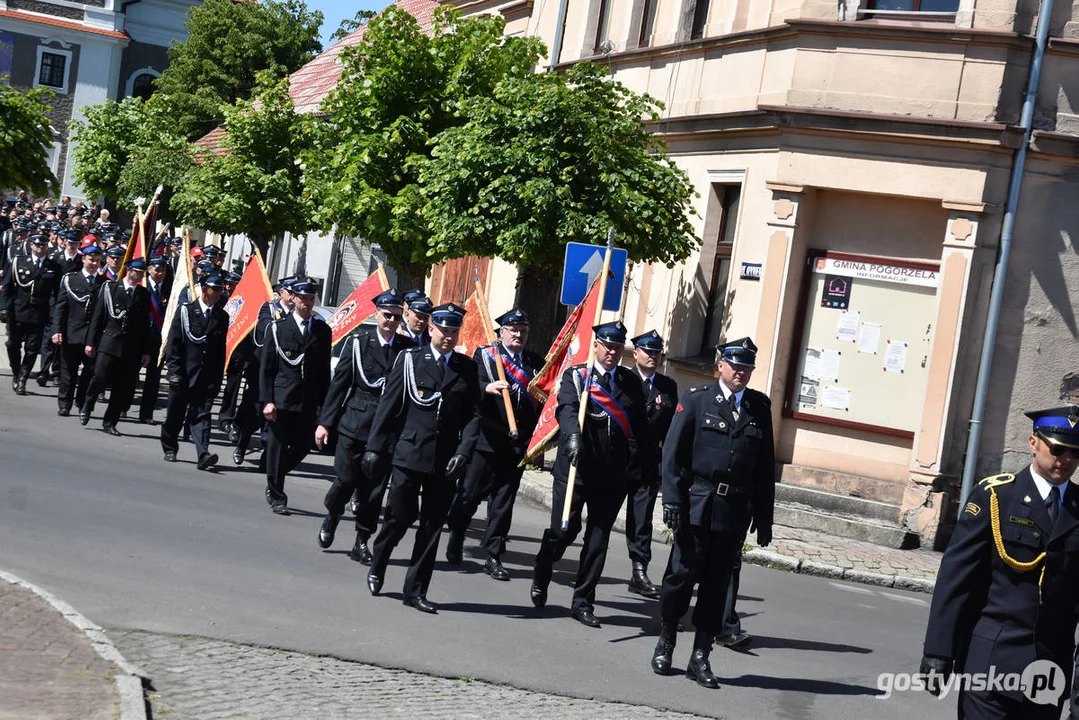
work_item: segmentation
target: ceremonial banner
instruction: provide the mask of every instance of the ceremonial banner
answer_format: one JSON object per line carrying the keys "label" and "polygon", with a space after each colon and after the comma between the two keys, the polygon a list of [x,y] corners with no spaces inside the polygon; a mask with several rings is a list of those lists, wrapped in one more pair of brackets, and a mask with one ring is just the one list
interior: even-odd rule
{"label": "ceremonial banner", "polygon": [[369,276],[363,283],[352,292],[332,315],[326,320],[332,332],[332,344],[335,345],[346,337],[366,320],[374,315],[377,310],[372,300],[390,287],[388,283],[383,266],[379,264],[377,271]]}
{"label": "ceremonial banner", "polygon": [[226,341],[226,352],[225,367],[228,367],[232,354],[242,341],[256,327],[259,312],[263,304],[271,300],[273,292],[260,254],[257,249],[249,261],[241,279],[237,284],[224,307],[230,318]]}
{"label": "ceremonial banner", "polygon": [[[539,419],[521,464],[529,462],[539,455],[558,432],[558,423],[555,415],[558,402],[558,384],[564,371],[573,365],[587,362],[593,333],[591,323],[596,314],[599,297],[599,283],[597,278],[590,287],[584,301],[574,309],[553,344],[544,367],[530,383],[529,390],[536,399],[543,404]],[[581,318],[587,318],[585,324],[581,323]]]}
{"label": "ceremonial banner", "polygon": [[488,344],[487,337],[484,326],[485,320],[477,302],[477,297],[475,293],[469,296],[464,306],[466,313],[459,333],[458,342],[454,350],[471,357],[477,348]]}
{"label": "ceremonial banner", "polygon": [[[190,263],[181,261],[177,265],[176,271],[162,327],[162,339],[158,357],[156,362],[159,367],[165,356],[170,332],[174,315],[178,309],[180,295],[184,287],[189,287],[194,292],[190,276]],[[182,249],[184,258],[189,256],[190,239],[189,235],[185,235]]]}

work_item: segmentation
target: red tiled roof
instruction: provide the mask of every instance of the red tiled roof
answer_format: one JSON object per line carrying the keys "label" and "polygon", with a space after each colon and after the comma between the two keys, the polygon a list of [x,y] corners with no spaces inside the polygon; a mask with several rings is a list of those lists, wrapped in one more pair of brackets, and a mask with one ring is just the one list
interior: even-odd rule
{"label": "red tiled roof", "polygon": [[23,12],[16,10],[0,10],[0,18],[7,18],[45,25],[127,41],[131,40],[126,32],[121,32],[93,27],[77,21],[61,19],[48,16]]}
{"label": "red tiled roof", "polygon": [[228,152],[221,144],[225,134],[225,130],[224,126],[219,126],[201,138],[197,140],[194,144],[199,151],[207,151],[219,156],[223,156]]}

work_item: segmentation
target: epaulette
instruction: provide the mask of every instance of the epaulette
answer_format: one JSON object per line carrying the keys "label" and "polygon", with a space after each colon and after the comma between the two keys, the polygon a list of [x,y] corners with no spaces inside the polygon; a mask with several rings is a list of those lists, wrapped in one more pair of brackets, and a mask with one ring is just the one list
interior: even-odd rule
{"label": "epaulette", "polygon": [[689,388],[688,392],[692,394],[701,391],[708,389],[711,385],[703,385]]}
{"label": "epaulette", "polygon": [[978,483],[984,490],[989,490],[998,486],[1009,484],[1015,481],[1015,475],[1008,473],[1004,473],[982,479]]}

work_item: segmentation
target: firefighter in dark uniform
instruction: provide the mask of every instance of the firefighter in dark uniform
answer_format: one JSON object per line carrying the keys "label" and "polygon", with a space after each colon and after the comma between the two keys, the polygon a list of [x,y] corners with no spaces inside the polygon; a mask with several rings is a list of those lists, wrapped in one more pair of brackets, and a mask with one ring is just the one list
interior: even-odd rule
{"label": "firefighter in dark uniform", "polygon": [[51,341],[60,348],[61,368],[58,392],[58,415],[65,417],[70,415],[73,402],[80,410],[85,403],[88,387],[93,374],[94,361],[85,353],[91,321],[95,306],[97,293],[101,283],[98,273],[103,253],[101,248],[91,242],[79,248],[83,263],[82,269],[67,274],[62,278],[56,299],[53,306],[51,328]]}
{"label": "firefighter in dark uniform", "polygon": [[80,423],[84,425],[88,423],[97,399],[106,386],[111,388],[108,403],[103,419],[103,431],[111,435],[120,436],[116,425],[123,411],[129,406],[134,395],[139,367],[147,367],[150,361],[150,352],[155,342],[153,336],[155,332],[150,319],[151,307],[149,291],[140,285],[146,270],[145,260],[137,259],[128,262],[119,281],[104,283],[98,292],[85,350],[87,356],[96,358],[94,375],[87,390],[87,398],[80,411]]}
{"label": "firefighter in dark uniform", "polygon": [[145,371],[145,377],[139,407],[139,423],[152,425],[156,423],[154,417],[160,390],[161,368],[159,362],[162,328],[171,292],[171,280],[168,276],[169,271],[168,260],[159,255],[148,260],[148,275],[146,284],[151,300],[151,320],[153,327],[153,342],[150,350],[151,360]]}
{"label": "firefighter in dark uniform", "polygon": [[662,675],[670,671],[679,621],[689,607],[695,585],[699,586],[692,620],[696,630],[687,675],[708,689],[720,686],[710,667],[709,657],[713,640],[722,627],[724,600],[732,567],[740,551],[747,528],[755,528],[758,545],[767,546],[771,541],[775,488],[774,447],[771,407],[768,395],[746,388],[755,365],[756,347],[748,337],[719,346],[718,381],[691,389],[682,395],[663,446],[662,459],[663,520],[674,531],[674,540],[662,584],[660,599],[661,633],[652,658],[652,669]]}
{"label": "firefighter in dark uniform", "polygon": [[403,296],[405,307],[403,318],[399,331],[414,342],[419,348],[429,344],[431,340],[430,334],[428,330],[433,303],[421,290],[415,289],[406,292]]}
{"label": "firefighter in dark uniform", "polygon": [[[218,427],[228,435],[231,443],[235,444],[238,440],[238,432],[242,422],[239,417],[241,394],[241,382],[251,371],[251,367],[254,360],[254,345],[249,333],[242,339],[234,350],[227,366],[224,389],[218,416]],[[233,272],[225,273],[226,291],[221,301],[222,306],[226,307],[242,276]]]}
{"label": "firefighter in dark uniform", "polygon": [[288,515],[287,496],[284,491],[285,476],[298,466],[310,450],[318,420],[318,412],[330,382],[330,368],[332,332],[326,323],[312,313],[318,286],[313,281],[303,280],[292,284],[293,310],[291,314],[272,323],[266,336],[260,366],[260,402],[263,416],[269,424],[269,435],[265,451],[267,484],[265,495],[275,515]]}
{"label": "firefighter in dark uniform", "polygon": [[[105,281],[117,281],[119,278],[119,274],[126,252],[125,248],[119,245],[112,245],[105,250],[105,265],[102,269],[102,274]],[[109,234],[105,240],[115,237]]]}
{"label": "firefighter in dark uniform", "polygon": [[360,470],[369,477],[379,477],[386,459],[392,468],[385,520],[372,546],[372,565],[367,580],[370,592],[376,596],[381,590],[390,556],[413,522],[420,519],[404,584],[404,603],[425,613],[436,613],[436,608],[426,597],[437,554],[440,533],[456,487],[475,446],[479,423],[478,404],[479,389],[475,362],[454,350],[464,316],[464,309],[451,303],[435,307],[431,313],[431,343],[400,353],[388,377],[371,428]]}
{"label": "firefighter in dark uniform", "polygon": [[26,384],[39,355],[44,335],[49,325],[51,305],[63,274],[59,265],[46,257],[47,237],[41,233],[33,233],[28,238],[29,254],[15,257],[4,279],[4,300],[6,304],[8,321],[7,334],[7,351],[12,374],[13,388],[18,395],[26,395]]}
{"label": "firefighter in dark uniform", "polygon": [[[233,458],[235,465],[241,465],[245,458],[252,436],[266,424],[259,401],[260,390],[259,377],[262,354],[270,324],[287,316],[292,310],[292,299],[289,289],[296,280],[293,276],[279,281],[275,288],[276,297],[266,302],[260,307],[255,326],[249,335],[253,349],[250,363],[245,376],[246,385],[237,410],[239,425],[237,429]],[[259,472],[265,472],[265,452],[263,454]],[[265,433],[263,433],[263,447],[265,448]]]}
{"label": "firefighter in dark uniform", "polygon": [[[79,271],[83,264],[83,256],[79,253],[80,235],[77,231],[70,229],[63,229],[62,225],[54,233],[63,246],[55,248],[50,254],[50,258],[60,266],[62,275]],[[45,332],[43,337],[40,361],[40,367],[36,377],[37,384],[41,387],[46,387],[50,379],[58,382],[60,373],[61,355],[60,348],[52,341],[51,333]],[[59,295],[54,299],[53,308],[59,299]]]}
{"label": "firefighter in dark uniform", "polygon": [[212,405],[222,380],[229,318],[218,302],[224,290],[224,280],[220,275],[206,274],[200,278],[200,298],[178,307],[173,319],[166,348],[165,373],[169,388],[165,420],[161,427],[161,442],[165,462],[175,462],[179,448],[178,437],[186,420],[190,427],[191,438],[196,448],[198,470],[212,469],[219,457],[209,450]]}
{"label": "firefighter in dark uniform", "polygon": [[649,461],[645,464],[635,443],[631,443],[630,458],[627,474],[626,529],[626,543],[633,570],[628,586],[628,591],[650,598],[659,598],[659,588],[653,584],[647,574],[652,548],[653,515],[660,484],[659,460],[662,445],[673,418],[678,398],[677,383],[671,378],[656,371],[656,367],[664,349],[664,341],[655,329],[631,339],[634,346],[635,370],[640,377],[645,397],[645,410],[654,447],[646,456]]}
{"label": "firefighter in dark uniform", "polygon": [[356,540],[349,557],[365,565],[371,565],[371,555],[367,542],[376,530],[386,488],[386,475],[368,476],[360,471],[360,462],[365,451],[370,430],[386,378],[398,354],[416,346],[413,341],[397,332],[403,313],[403,298],[390,288],[373,299],[376,310],[376,329],[359,331],[347,339],[324,402],[315,436],[316,445],[321,448],[327,444],[331,432],[337,431],[334,468],[336,479],[324,498],[327,514],[319,531],[318,541],[321,548],[331,547],[338,522],[354,492],[358,492],[360,501],[356,513]]}
{"label": "firefighter in dark uniform", "polygon": [[[543,357],[524,349],[528,341],[529,318],[522,310],[515,308],[494,319],[499,326],[499,342],[477,348],[472,356],[479,372],[481,424],[476,449],[455,494],[447,520],[450,533],[447,543],[446,558],[453,566],[462,563],[464,535],[481,501],[487,500],[487,520],[483,543],[486,556],[484,572],[495,580],[507,581],[511,578],[499,559],[505,551],[512,520],[513,507],[524,469],[520,464],[538,419],[540,407],[527,391],[528,384],[543,367]],[[516,438],[510,438],[502,389],[509,389],[518,434]],[[500,355],[505,369],[506,381],[499,380],[494,358],[496,352]]]}
{"label": "firefighter in dark uniform", "polygon": [[965,673],[1017,674],[1027,681],[1024,670],[1036,660],[1054,663],[1024,688],[974,690],[961,687],[958,695],[959,717],[1036,720],[1061,717],[1061,702],[1047,702],[1062,696],[1072,667],[1079,598],[1079,488],[1069,481],[1079,464],[1079,407],[1066,407],[1027,413],[1034,423],[1028,440],[1033,462],[1018,473],[987,477],[971,489],[941,563],[931,606],[921,668],[928,691],[937,695],[953,669]]}
{"label": "firefighter in dark uniform", "polygon": [[[645,401],[639,376],[632,370],[619,366],[627,335],[625,326],[620,321],[594,326],[595,360],[584,427],[579,426],[579,409],[588,366],[578,365],[567,369],[560,380],[557,413],[561,437],[555,462],[550,526],[544,532],[535,561],[534,578],[529,594],[537,609],[545,606],[554,565],[581,531],[581,507],[588,505],[588,517],[571,607],[572,617],[586,626],[598,628],[600,624],[594,614],[595,591],[601,577],[613,525],[625,498],[631,440],[636,442],[642,462],[656,462],[650,455],[655,445],[651,438],[644,407]],[[562,516],[571,464],[577,467],[568,528],[562,531]]]}

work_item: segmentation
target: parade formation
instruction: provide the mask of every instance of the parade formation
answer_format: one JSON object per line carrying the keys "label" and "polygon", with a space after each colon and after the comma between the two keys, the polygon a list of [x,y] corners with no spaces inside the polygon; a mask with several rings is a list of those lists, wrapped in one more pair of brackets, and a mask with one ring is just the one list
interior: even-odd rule
{"label": "parade formation", "polygon": [[[747,337],[722,342],[716,349],[715,382],[683,390],[657,369],[665,341],[654,329],[632,338],[621,321],[598,322],[605,273],[557,341],[558,358],[529,349],[529,312],[516,306],[490,319],[484,301],[435,304],[418,288],[402,294],[385,285],[359,299],[372,323],[345,333],[313,312],[319,286],[309,277],[286,277],[271,288],[260,258],[253,254],[243,274],[228,272],[219,247],[187,248],[187,241],[159,233],[140,211],[132,237],[82,204],[34,202],[22,197],[0,225],[0,296],[14,393],[25,396],[31,378],[44,388],[55,382],[58,414],[88,426],[100,406],[101,431],[116,437],[121,416],[154,426],[162,375],[169,389],[160,434],[163,461],[174,463],[189,439],[199,471],[221,465],[210,443],[215,401],[221,398],[218,426],[228,434],[235,466],[246,462],[255,434],[260,435],[266,501],[275,515],[289,515],[286,480],[312,449],[333,449],[333,478],[324,500],[326,512],[312,545],[330,549],[347,508],[356,516],[350,558],[367,567],[366,588],[377,597],[386,582],[403,583],[403,603],[424,613],[438,613],[429,595],[444,525],[448,533],[443,556],[452,567],[461,564],[466,531],[484,499],[483,573],[496,582],[511,580],[502,564],[524,466],[549,442],[557,440],[550,523],[542,533],[527,594],[538,613],[545,609],[555,568],[579,535],[582,543],[570,609],[573,620],[593,629],[601,626],[593,610],[616,517],[625,505],[629,591],[654,600],[659,633],[650,668],[662,676],[674,671],[680,625],[690,608],[693,635],[683,672],[703,688],[720,687],[709,661],[714,643],[741,648],[751,643],[735,612],[742,546],[750,532],[761,547],[771,543],[776,476],[772,405],[767,394],[749,388],[758,347]],[[934,597],[922,668],[932,692],[953,672],[982,672],[991,664],[1019,674],[1033,660],[1053,660],[1070,676],[1076,623],[1079,502],[1069,481],[1079,463],[1079,411],[1060,408],[1032,413],[1031,466],[1019,474],[990,477],[977,486],[962,510]],[[1053,717],[1054,707],[1034,707],[1022,693],[960,691],[960,710],[967,717]],[[652,516],[658,501],[673,544],[661,574],[652,563]],[[403,578],[390,575],[390,558],[413,525],[416,531]],[[264,299],[243,316],[238,307],[250,276]],[[465,337],[470,313],[486,332],[486,343]],[[566,332],[588,342],[570,344]]]}

